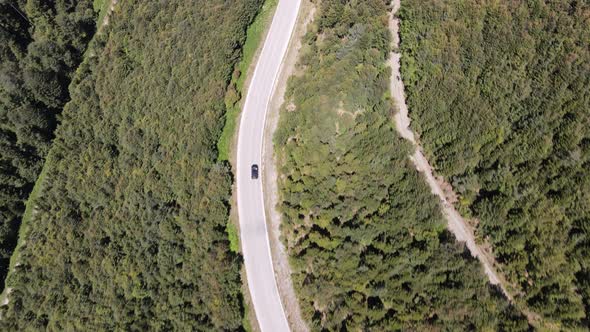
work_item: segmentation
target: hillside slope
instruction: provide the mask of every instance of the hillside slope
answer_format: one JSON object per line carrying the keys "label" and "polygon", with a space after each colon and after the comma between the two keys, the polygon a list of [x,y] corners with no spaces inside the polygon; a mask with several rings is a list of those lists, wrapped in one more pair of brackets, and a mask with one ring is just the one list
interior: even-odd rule
{"label": "hillside slope", "polygon": [[225,229],[227,221],[231,179],[227,165],[218,163],[215,147],[223,125],[224,96],[248,26],[263,1],[258,0],[214,1],[196,3],[183,1],[151,2],[121,1],[106,30],[94,40],[88,57],[78,70],[71,89],[72,101],[67,104],[44,170],[46,176],[39,197],[32,202],[34,221],[23,236],[22,246],[18,248],[20,263],[7,279],[7,285],[13,288],[8,306],[2,307],[1,330],[47,329],[59,330],[237,330],[241,328],[243,311],[240,291],[239,258],[230,252]]}
{"label": "hillside slope", "polygon": [[19,1],[0,1],[0,289],[3,289],[4,280],[8,270],[9,260],[16,245],[18,232],[25,207],[25,203],[41,170],[53,138],[55,129],[64,105],[70,99],[68,87],[85,50],[95,31],[94,21],[97,15],[92,8],[92,0],[80,0],[72,1],[60,0],[49,2],[19,0]]}
{"label": "hillside slope", "polygon": [[320,331],[471,330],[528,330],[527,321],[511,307],[498,289],[489,285],[481,267],[447,230],[436,199],[409,159],[411,148],[395,131],[393,117],[395,106],[390,98],[389,85],[391,70],[387,63],[391,47],[387,1],[380,0],[356,1],[325,0],[320,3],[316,18],[305,37],[297,75],[291,78],[275,139],[280,162],[281,207],[284,217],[283,236],[291,258],[294,286],[298,292],[302,311],[312,330]]}
{"label": "hillside slope", "polygon": [[503,272],[530,308],[563,328],[573,328],[588,324],[590,297],[590,240],[588,231],[590,224],[590,82],[590,6],[587,2],[569,1],[427,1],[408,0],[401,3],[402,68],[412,122],[434,167],[449,180],[460,197],[455,206],[478,223],[477,236],[490,244]]}

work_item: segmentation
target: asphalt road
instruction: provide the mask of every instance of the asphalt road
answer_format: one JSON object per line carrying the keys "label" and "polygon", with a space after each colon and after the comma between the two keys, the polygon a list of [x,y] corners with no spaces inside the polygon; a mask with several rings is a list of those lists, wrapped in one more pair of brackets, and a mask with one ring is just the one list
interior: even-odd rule
{"label": "asphalt road", "polygon": [[[301,0],[280,0],[248,90],[240,122],[237,155],[237,197],[241,236],[241,242],[249,288],[257,319],[262,332],[289,331],[289,325],[279,295],[272,263],[263,199],[262,174],[264,167],[262,163],[263,134],[267,110],[294,27],[301,4]],[[259,164],[260,174],[258,181],[251,179],[251,164]]]}

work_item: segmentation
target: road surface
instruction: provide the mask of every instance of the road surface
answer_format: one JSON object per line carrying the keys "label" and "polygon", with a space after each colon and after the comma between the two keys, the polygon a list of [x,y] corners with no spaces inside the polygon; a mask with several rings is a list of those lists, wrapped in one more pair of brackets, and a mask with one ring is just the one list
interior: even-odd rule
{"label": "road surface", "polygon": [[259,165],[261,174],[265,168],[262,162],[263,135],[267,110],[279,75],[281,64],[286,53],[301,4],[301,0],[280,0],[278,5],[248,90],[240,122],[237,155],[237,197],[242,249],[250,293],[258,322],[262,332],[289,331],[288,323],[277,288],[271,255],[265,216],[261,175],[258,180],[252,180],[250,172],[252,163]]}

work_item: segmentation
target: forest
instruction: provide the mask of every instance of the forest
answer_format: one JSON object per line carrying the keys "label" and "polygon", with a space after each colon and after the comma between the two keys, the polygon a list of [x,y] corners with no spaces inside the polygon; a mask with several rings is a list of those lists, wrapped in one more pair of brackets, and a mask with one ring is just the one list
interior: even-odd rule
{"label": "forest", "polygon": [[[11,292],[6,306],[0,307],[0,331],[38,330],[69,331],[130,330],[173,330],[182,331],[241,330],[244,311],[241,291],[240,256],[230,251],[226,228],[232,179],[228,164],[217,160],[216,145],[224,123],[224,98],[246,36],[246,30],[261,7],[263,0],[153,1],[130,0],[119,3],[108,26],[90,42],[83,61],[73,74],[65,74],[64,67],[76,59],[60,52],[65,58],[27,58],[25,45],[31,38],[28,23],[11,13],[10,28],[23,34],[2,34],[3,38],[14,38],[7,49],[2,43],[2,58],[13,61],[2,66],[16,71],[15,77],[2,75],[3,83],[26,84],[27,67],[19,64],[19,60],[55,66],[59,74],[51,75],[34,66],[30,73],[57,79],[50,87],[30,86],[31,90],[23,89],[29,105],[50,107],[52,121],[26,116],[55,127],[56,112],[68,97],[72,99],[65,106],[43,169],[43,181],[34,188],[40,192],[26,204],[32,217],[21,236],[13,268],[5,281]],[[31,163],[26,183],[33,182],[41,166]],[[29,0],[26,5],[27,10],[47,2]],[[37,135],[39,139],[52,137],[48,129]],[[58,12],[73,1],[58,2]],[[69,90],[61,90],[70,76],[72,80]],[[55,22],[67,21],[67,15],[61,13]],[[58,47],[42,43],[38,49]],[[25,80],[21,82],[19,72],[23,67]],[[64,37],[58,41],[73,44]],[[17,134],[3,134],[12,139]]]}
{"label": "forest", "polygon": [[69,98],[68,86],[87,46],[95,31],[95,22],[96,14],[93,9],[91,0],[65,1],[17,1],[1,0],[0,5],[0,289],[2,289],[7,271],[10,257],[14,249],[26,201],[40,172],[51,143],[59,115]]}
{"label": "forest", "polygon": [[305,36],[296,75],[291,78],[275,138],[280,167],[281,208],[283,215],[282,236],[290,255],[294,286],[298,294],[302,311],[313,331],[526,331],[530,328],[524,316],[505,299],[499,289],[488,284],[481,266],[447,230],[438,202],[408,158],[412,148],[395,131],[392,116],[396,109],[389,92],[390,69],[386,64],[391,48],[391,37],[388,27],[388,0],[324,0],[319,3],[316,19]]}
{"label": "forest", "polygon": [[406,86],[412,126],[417,132],[428,156],[436,170],[450,181],[459,196],[457,208],[474,220],[479,240],[489,244],[520,301],[562,330],[588,327],[590,312],[590,51],[590,4],[586,1],[512,1],[408,0],[401,4],[402,75]]}

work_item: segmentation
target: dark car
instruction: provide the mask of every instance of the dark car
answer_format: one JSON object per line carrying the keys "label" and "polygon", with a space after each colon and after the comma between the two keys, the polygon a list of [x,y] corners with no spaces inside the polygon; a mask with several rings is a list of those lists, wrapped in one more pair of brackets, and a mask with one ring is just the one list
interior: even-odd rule
{"label": "dark car", "polygon": [[259,173],[259,168],[257,164],[253,164],[251,167],[251,178],[254,179],[258,179]]}

